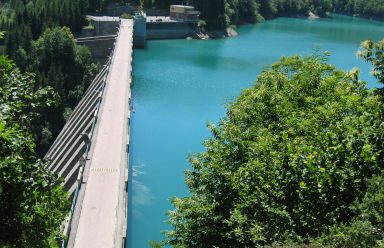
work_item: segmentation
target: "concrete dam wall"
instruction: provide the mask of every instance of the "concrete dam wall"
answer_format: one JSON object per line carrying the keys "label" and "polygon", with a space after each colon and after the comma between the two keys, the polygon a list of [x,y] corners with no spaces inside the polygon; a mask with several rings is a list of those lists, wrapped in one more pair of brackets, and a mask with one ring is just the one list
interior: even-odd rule
{"label": "concrete dam wall", "polygon": [[196,32],[193,24],[188,23],[184,22],[148,22],[147,20],[147,38],[148,40],[155,39],[183,39],[189,37],[194,37]]}

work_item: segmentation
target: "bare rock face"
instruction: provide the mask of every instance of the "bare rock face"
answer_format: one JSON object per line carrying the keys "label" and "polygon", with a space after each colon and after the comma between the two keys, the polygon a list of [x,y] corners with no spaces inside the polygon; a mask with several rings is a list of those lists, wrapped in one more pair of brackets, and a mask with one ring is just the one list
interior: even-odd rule
{"label": "bare rock face", "polygon": [[235,37],[239,35],[237,31],[235,29],[231,28],[227,28],[226,30],[227,34],[227,37]]}
{"label": "bare rock face", "polygon": [[309,11],[308,15],[308,19],[314,20],[315,19],[319,19],[320,17],[312,12],[313,11]]}
{"label": "bare rock face", "polygon": [[227,28],[224,30],[219,30],[221,31],[215,30],[217,31],[211,31],[206,34],[207,38],[214,39],[218,39],[230,37],[235,37],[239,35],[235,29],[231,28]]}

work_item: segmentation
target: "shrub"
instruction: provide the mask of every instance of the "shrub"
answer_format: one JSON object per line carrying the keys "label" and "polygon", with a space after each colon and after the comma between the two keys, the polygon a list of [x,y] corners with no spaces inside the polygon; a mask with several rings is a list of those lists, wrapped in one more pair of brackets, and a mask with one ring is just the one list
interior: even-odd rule
{"label": "shrub", "polygon": [[128,13],[123,13],[120,17],[120,18],[125,19],[133,19],[133,16]]}

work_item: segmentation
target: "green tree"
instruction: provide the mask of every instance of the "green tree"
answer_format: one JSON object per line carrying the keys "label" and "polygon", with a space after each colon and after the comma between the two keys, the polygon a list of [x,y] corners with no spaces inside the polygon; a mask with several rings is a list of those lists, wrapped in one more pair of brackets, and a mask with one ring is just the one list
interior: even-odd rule
{"label": "green tree", "polygon": [[[108,4],[109,0],[97,1],[98,5],[94,5],[95,0],[36,0],[31,1],[11,0],[0,4],[0,31],[6,31],[5,49],[7,54],[15,61],[19,69],[23,72],[30,72],[36,75],[36,88],[48,86],[52,87],[58,95],[58,104],[39,116],[39,128],[31,130],[37,142],[37,152],[40,157],[44,156],[50,144],[64,125],[64,109],[68,114],[80,100],[93,77],[100,67],[92,62],[90,49],[76,45],[73,34],[80,32],[83,21],[83,17],[90,7],[100,11]],[[92,6],[88,5],[90,1]]]}
{"label": "green tree", "polygon": [[259,20],[260,20],[261,15],[259,13],[259,5],[256,1],[252,0],[239,0],[239,17],[240,19],[244,19],[252,23],[254,23]]}
{"label": "green tree", "polygon": [[367,192],[361,201],[356,201],[352,209],[359,215],[349,224],[343,224],[339,226],[332,227],[330,234],[324,236],[316,241],[321,243],[331,247],[346,247],[355,248],[368,247],[366,248],[375,247],[383,247],[384,243],[384,215],[383,211],[384,207],[384,178],[382,174],[375,176],[368,182]]}
{"label": "green tree", "polygon": [[61,186],[58,178],[46,169],[47,163],[36,158],[34,137],[31,132],[39,119],[39,115],[56,102],[56,97],[51,88],[41,88],[36,90],[33,75],[23,74],[15,67],[13,62],[0,55],[0,167],[0,247],[52,247],[54,239],[59,236],[60,226],[67,212],[67,198]]}
{"label": "green tree", "polygon": [[65,122],[63,114],[65,108],[74,108],[80,100],[95,74],[97,73],[99,66],[92,63],[92,56],[90,51],[87,47],[78,45],[75,42],[74,36],[68,27],[58,28],[46,29],[37,41],[32,42],[31,49],[26,64],[28,65],[26,70],[34,73],[39,72],[38,77],[38,87],[45,86],[51,86],[59,96],[59,102],[54,111],[49,111],[42,116],[41,123],[47,123],[44,127],[48,128],[52,135],[49,142],[43,141],[43,137],[40,130],[38,136],[38,153],[43,156],[52,140],[59,133]]}
{"label": "green tree", "polygon": [[201,18],[207,22],[208,29],[222,29],[230,25],[244,22],[244,21],[253,23],[264,19],[268,19],[284,15],[303,15],[303,16],[307,15],[310,10],[324,17],[326,13],[332,10],[332,0],[298,0],[294,1],[290,0],[218,0],[212,1],[194,0],[189,2],[201,11]]}
{"label": "green tree", "polygon": [[167,233],[168,243],[174,246],[191,247],[250,247],[288,241],[309,243],[312,239],[331,232],[333,226],[350,224],[360,212],[352,210],[355,202],[363,199],[367,191],[369,179],[383,171],[384,143],[383,103],[382,98],[366,88],[366,84],[358,79],[358,71],[343,72],[328,64],[325,55],[314,55],[303,58],[296,56],[281,59],[268,70],[264,70],[258,78],[255,86],[244,91],[236,101],[228,106],[227,114],[217,126],[209,124],[213,137],[204,142],[207,151],[190,157],[193,170],[186,172],[186,180],[190,193],[188,197],[172,199],[175,209],[169,212],[169,220],[174,229]]}
{"label": "green tree", "polygon": [[201,14],[201,18],[205,20],[207,24],[207,28],[212,30],[213,29],[221,29],[226,27],[228,19],[227,17],[226,19],[226,14],[229,10],[227,5],[226,7],[227,1],[225,0],[213,0],[209,1],[201,0],[194,0],[190,3],[195,6],[200,10]]}
{"label": "green tree", "polygon": [[373,65],[372,75],[376,77],[379,81],[380,83],[384,84],[384,39],[376,43],[370,40],[367,40],[363,42],[362,41],[361,48],[358,52],[358,56],[369,62]]}
{"label": "green tree", "polygon": [[263,16],[265,18],[269,19],[275,17],[278,11],[276,1],[272,0],[259,0],[260,8],[260,12]]}

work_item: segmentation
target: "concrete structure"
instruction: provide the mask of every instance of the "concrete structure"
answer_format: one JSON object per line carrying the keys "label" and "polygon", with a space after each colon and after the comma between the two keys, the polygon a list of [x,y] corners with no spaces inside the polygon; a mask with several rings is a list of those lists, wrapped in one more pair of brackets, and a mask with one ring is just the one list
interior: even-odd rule
{"label": "concrete structure", "polygon": [[92,32],[92,36],[102,36],[115,35],[119,26],[119,24],[120,18],[115,16],[114,17],[110,16],[93,16],[87,15],[87,16],[91,21],[91,23],[94,28]]}
{"label": "concrete structure", "polygon": [[171,5],[170,8],[170,17],[172,20],[176,20],[180,21],[196,23],[198,22],[200,13],[198,11],[197,12],[193,6],[179,5]]}
{"label": "concrete structure", "polygon": [[140,14],[136,13],[135,16],[135,20],[134,39],[134,46],[136,47],[140,47],[142,48],[146,46],[147,35],[146,16],[145,14]]}
{"label": "concrete structure", "polygon": [[90,19],[91,26],[84,27],[81,35],[76,37],[77,44],[85,45],[90,48],[94,60],[99,63],[104,64],[107,59],[111,53],[111,50],[115,41],[116,34],[119,26],[120,19],[119,17],[101,16],[95,16],[87,15],[87,19]]}
{"label": "concrete structure", "polygon": [[115,42],[116,37],[116,33],[112,35],[102,36],[94,36],[82,38],[77,38],[76,41],[79,44],[87,46],[91,51],[92,52],[92,56],[94,60],[101,63],[102,64],[106,63],[105,62],[109,57],[111,53],[111,49],[112,49]]}
{"label": "concrete structure", "polygon": [[54,142],[45,157],[50,160],[48,168],[55,173],[64,179],[64,189],[69,192],[73,199],[77,186],[77,181],[81,166],[80,159],[84,157],[86,152],[88,149],[88,140],[81,135],[82,133],[91,134],[97,118],[96,114],[101,98],[101,93],[104,87],[110,65],[110,60],[108,60],[91,84],[82,99],[76,107],[70,117],[63,129]]}
{"label": "concrete structure", "polygon": [[74,111],[69,120],[49,151],[46,157],[51,160],[49,169],[57,173],[64,178],[64,186],[71,194],[73,202],[70,214],[64,224],[65,233],[68,237],[68,242],[63,246],[72,247],[98,247],[103,248],[124,247],[125,243],[127,216],[127,193],[129,132],[131,85],[133,30],[134,20],[123,19],[121,23],[112,55],[87,91],[84,97]]}
{"label": "concrete structure", "polygon": [[[88,27],[83,28],[81,35],[76,38],[77,43],[85,45],[89,47],[92,53],[93,57],[97,62],[104,63],[111,52],[115,39],[117,30],[121,19],[117,16],[94,16],[88,15],[87,17],[90,21],[93,27],[93,30]],[[134,35],[134,46],[139,47],[145,47],[146,43],[146,35],[145,16],[136,14],[133,15],[135,20]]]}
{"label": "concrete structure", "polygon": [[[156,15],[155,11],[148,16],[147,17],[147,26],[146,24],[147,32],[147,39],[180,39],[190,37],[199,38],[199,30],[198,26],[199,16],[200,13],[192,6],[178,5],[170,5],[169,11],[169,15],[162,16]],[[162,10],[160,13],[166,11]]]}
{"label": "concrete structure", "polygon": [[147,9],[145,10],[146,16],[169,16],[170,12],[168,7],[167,9]]}
{"label": "concrete structure", "polygon": [[198,32],[198,28],[193,24],[185,22],[170,20],[169,17],[156,17],[162,21],[152,21],[155,17],[150,17],[148,17],[146,26],[147,28],[146,36],[148,40],[155,39],[184,39],[188,37],[196,37],[196,33]]}

